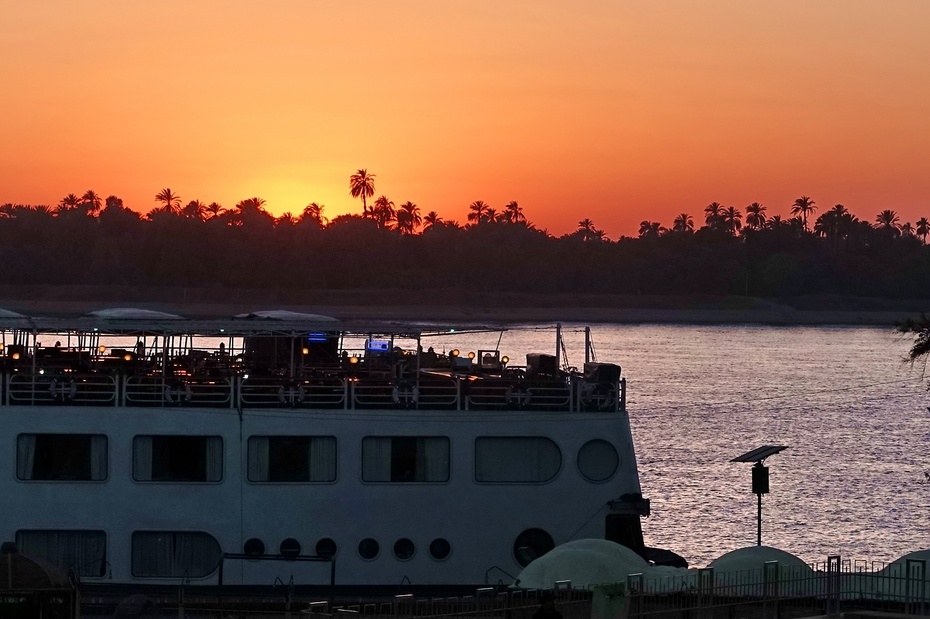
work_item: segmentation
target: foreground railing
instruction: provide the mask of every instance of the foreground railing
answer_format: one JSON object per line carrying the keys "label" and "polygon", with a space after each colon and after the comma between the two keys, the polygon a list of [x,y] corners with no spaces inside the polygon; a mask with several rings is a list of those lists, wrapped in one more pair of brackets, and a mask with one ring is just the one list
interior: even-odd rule
{"label": "foreground railing", "polygon": [[292,379],[273,376],[236,376],[226,377],[192,376],[124,375],[105,373],[50,373],[12,373],[0,377],[0,406],[54,406],[184,407],[233,408],[352,409],[362,410],[389,409],[504,411],[625,412],[625,378],[616,383],[591,383],[576,375],[565,381],[546,379],[513,379],[476,375],[446,375],[426,373],[419,377],[392,378],[388,376],[326,376]]}

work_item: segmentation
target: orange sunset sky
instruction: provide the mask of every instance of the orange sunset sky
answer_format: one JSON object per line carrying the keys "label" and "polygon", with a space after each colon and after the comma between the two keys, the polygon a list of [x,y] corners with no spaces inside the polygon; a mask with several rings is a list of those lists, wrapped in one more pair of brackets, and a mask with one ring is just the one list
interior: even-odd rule
{"label": "orange sunset sky", "polygon": [[465,223],[468,203],[481,199],[498,209],[517,199],[532,222],[556,235],[572,231],[585,216],[613,237],[634,235],[644,218],[670,225],[675,214],[687,212],[702,224],[704,206],[713,200],[740,208],[759,200],[774,214],[786,216],[795,197],[809,194],[822,211],[839,202],[868,222],[882,209],[895,209],[904,223],[930,214],[930,1],[682,0],[623,1],[383,0],[376,1],[256,0],[0,0],[0,203],[55,204],[67,193],[117,194],[134,210],[149,211],[159,190],[168,186],[184,199],[233,205],[244,197],[264,197],[271,213],[300,212],[311,200],[324,204],[327,217],[362,211],[348,192],[349,175],[361,167],[376,175],[376,193]]}

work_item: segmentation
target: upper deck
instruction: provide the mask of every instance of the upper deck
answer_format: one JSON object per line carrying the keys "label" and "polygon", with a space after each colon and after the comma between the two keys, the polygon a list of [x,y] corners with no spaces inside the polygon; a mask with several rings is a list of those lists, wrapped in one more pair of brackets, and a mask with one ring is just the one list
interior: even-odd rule
{"label": "upper deck", "polygon": [[[35,318],[0,314],[0,406],[224,407],[228,408],[484,410],[542,412],[625,411],[625,381],[617,365],[592,362],[589,345],[581,371],[559,362],[560,355],[528,351],[524,359],[511,360],[496,348],[436,352],[430,344],[431,338],[480,331],[395,323],[348,323],[321,316],[283,312],[268,312],[214,320],[192,320],[166,314],[134,310],[110,310],[73,318]],[[561,332],[556,327],[553,352],[559,351]]]}

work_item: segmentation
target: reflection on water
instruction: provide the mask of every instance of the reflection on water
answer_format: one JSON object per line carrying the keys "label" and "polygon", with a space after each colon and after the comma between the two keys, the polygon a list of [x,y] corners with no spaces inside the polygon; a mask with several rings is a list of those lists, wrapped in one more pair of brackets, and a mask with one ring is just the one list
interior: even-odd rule
{"label": "reflection on water", "polygon": [[[910,342],[889,328],[644,325],[601,325],[592,330],[599,360],[620,363],[628,380],[628,402],[644,495],[652,500],[653,516],[643,521],[647,544],[675,550],[699,568],[729,550],[756,543],[756,497],[751,493],[750,464],[730,464],[729,459],[763,444],[785,444],[789,449],[769,459],[772,492],[764,498],[763,543],[785,549],[808,561],[823,561],[828,554],[887,562],[911,551],[930,547],[930,483],[925,482],[924,471],[930,470],[930,416],[923,367],[902,362]],[[516,360],[520,351],[555,352],[553,332],[514,331],[503,334],[501,351]],[[566,350],[573,365],[583,363],[583,334],[573,326],[565,326]],[[473,347],[495,347],[497,334],[474,336]]]}

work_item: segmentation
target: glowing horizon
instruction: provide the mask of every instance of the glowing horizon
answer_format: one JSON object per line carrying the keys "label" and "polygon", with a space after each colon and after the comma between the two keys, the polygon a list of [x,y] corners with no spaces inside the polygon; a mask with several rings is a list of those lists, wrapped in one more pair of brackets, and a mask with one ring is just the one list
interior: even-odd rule
{"label": "glowing horizon", "polygon": [[244,0],[170,0],[140,5],[111,0],[53,1],[40,4],[10,3],[0,24],[0,76],[6,92],[0,108],[0,202],[55,205],[68,193],[114,194],[142,214],[156,206],[155,193],[168,186],[186,201],[218,202],[227,208],[253,195],[265,199],[269,212],[299,214],[310,201],[324,204],[327,218],[361,211],[361,203],[349,195],[349,176],[361,167],[376,175],[376,193],[465,224],[469,203],[480,199],[499,209],[516,199],[532,223],[557,235],[575,230],[578,220],[589,218],[612,238],[635,234],[642,220],[670,225],[677,213],[688,212],[700,226],[704,206],[714,201],[743,210],[753,201],[786,218],[796,197],[812,196],[820,213],[839,202],[867,222],[883,209],[895,209],[903,222],[930,215],[930,177],[923,169],[930,156],[926,111],[930,106],[930,41],[924,35],[930,4],[909,0],[882,5],[863,1],[745,3],[732,0],[586,3],[539,0],[532,8],[480,0],[465,3],[401,0],[390,5],[366,0],[351,6],[283,0],[262,8]]}

